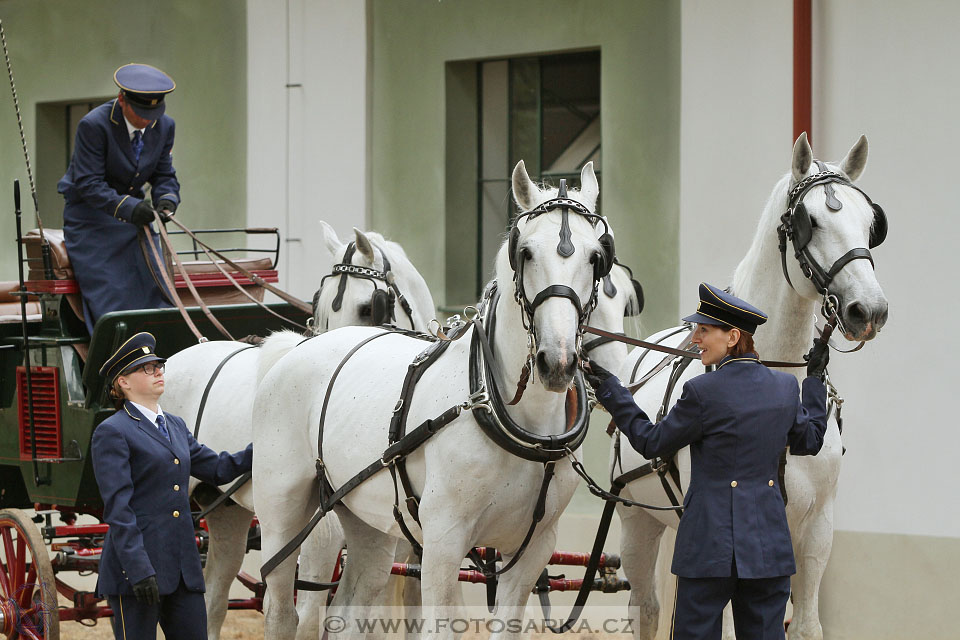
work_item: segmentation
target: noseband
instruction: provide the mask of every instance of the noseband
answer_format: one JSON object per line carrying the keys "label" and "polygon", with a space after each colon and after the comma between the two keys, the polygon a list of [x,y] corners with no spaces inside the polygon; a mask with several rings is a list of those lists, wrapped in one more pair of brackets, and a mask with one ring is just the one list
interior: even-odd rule
{"label": "noseband", "polygon": [[873,267],[874,262],[869,249],[860,247],[852,249],[837,259],[829,269],[824,269],[811,254],[809,247],[813,231],[812,222],[803,202],[804,197],[814,186],[825,185],[827,207],[836,212],[842,208],[842,204],[835,196],[832,185],[835,183],[851,187],[861,193],[873,209],[874,217],[871,228],[869,244],[871,249],[882,243],[887,234],[887,220],[882,208],[871,200],[864,191],[855,185],[843,174],[828,170],[825,164],[816,160],[820,172],[804,178],[790,190],[787,210],[781,217],[781,223],[777,228],[783,273],[789,285],[794,288],[787,270],[786,247],[787,238],[791,240],[803,275],[810,280],[817,292],[824,298],[825,306],[835,306],[838,314],[841,306],[840,297],[828,290],[835,276],[848,264],[854,260],[868,259]]}
{"label": "noseband", "polygon": [[[341,309],[348,278],[353,277],[369,280],[374,287],[370,305],[371,320],[374,326],[391,323],[395,320],[395,306],[398,302],[410,321],[412,329],[414,325],[411,306],[396,284],[389,260],[385,252],[377,246],[383,261],[383,271],[352,264],[351,260],[356,250],[356,242],[349,242],[341,261],[333,266],[332,272],[321,280],[321,290],[325,280],[330,277],[340,276],[337,293],[331,305],[333,312]],[[316,317],[319,291],[314,297],[314,317]],[[377,282],[384,283],[385,289],[378,288]]]}

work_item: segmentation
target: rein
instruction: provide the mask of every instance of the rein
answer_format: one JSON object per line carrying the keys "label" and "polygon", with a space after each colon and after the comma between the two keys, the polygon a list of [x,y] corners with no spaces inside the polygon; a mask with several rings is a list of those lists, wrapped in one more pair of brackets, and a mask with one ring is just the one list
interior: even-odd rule
{"label": "rein", "polygon": [[[582,325],[582,329],[586,332],[630,345],[642,347],[647,349],[694,360],[701,358],[699,352],[688,351],[632,338],[623,334],[611,332],[587,325]],[[761,360],[761,363],[769,367],[786,368],[791,367],[795,368],[808,366],[806,362],[788,362]],[[825,326],[820,339],[829,338],[838,319],[835,312],[830,322]]]}

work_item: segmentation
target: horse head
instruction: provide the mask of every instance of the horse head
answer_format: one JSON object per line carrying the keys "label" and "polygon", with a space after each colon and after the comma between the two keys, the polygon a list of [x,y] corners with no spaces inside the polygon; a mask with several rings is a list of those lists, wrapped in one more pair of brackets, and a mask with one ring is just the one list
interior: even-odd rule
{"label": "horse head", "polygon": [[[425,283],[400,246],[386,240],[377,232],[364,232],[354,228],[354,239],[348,243],[341,242],[331,226],[321,220],[326,246],[335,263],[332,272],[323,278],[320,289],[314,294],[314,331],[318,333],[345,326],[375,326],[388,323],[408,328],[423,330],[426,320],[422,315],[433,312],[433,302]],[[416,304],[421,299],[429,299],[428,303]]]}
{"label": "horse head", "polygon": [[888,318],[888,303],[877,280],[871,250],[885,239],[887,227],[886,214],[855,183],[866,165],[868,140],[862,135],[839,164],[815,161],[805,133],[794,144],[791,172],[787,178],[787,201],[780,228],[782,252],[786,236],[792,244],[794,259],[785,253],[786,276],[799,295],[812,300],[825,301],[836,309],[846,338],[850,340],[869,340],[875,337]]}
{"label": "horse head", "polygon": [[512,180],[514,198],[521,212],[514,221],[508,238],[497,257],[497,278],[500,283],[513,282],[513,295],[519,306],[540,379],[547,390],[564,393],[571,383],[578,363],[581,334],[580,325],[585,322],[597,301],[598,286],[613,264],[613,241],[606,222],[594,212],[600,189],[591,162],[582,169],[580,190],[566,190],[563,180],[560,188],[539,188],[528,176],[524,164],[521,160],[514,169]]}

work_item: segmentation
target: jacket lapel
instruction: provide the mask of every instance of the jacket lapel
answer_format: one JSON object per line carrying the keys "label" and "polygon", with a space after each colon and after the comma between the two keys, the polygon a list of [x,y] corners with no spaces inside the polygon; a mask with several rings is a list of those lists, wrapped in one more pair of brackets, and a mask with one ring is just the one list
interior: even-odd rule
{"label": "jacket lapel", "polygon": [[170,442],[161,435],[156,425],[148,420],[129,402],[125,402],[124,408],[129,416],[137,421],[137,425],[139,429],[158,442],[163,445],[176,455],[179,455]]}
{"label": "jacket lapel", "polygon": [[133,152],[132,146],[124,117],[116,98],[111,109],[110,119],[116,143],[123,151],[125,155],[133,166],[137,167],[137,162]]}

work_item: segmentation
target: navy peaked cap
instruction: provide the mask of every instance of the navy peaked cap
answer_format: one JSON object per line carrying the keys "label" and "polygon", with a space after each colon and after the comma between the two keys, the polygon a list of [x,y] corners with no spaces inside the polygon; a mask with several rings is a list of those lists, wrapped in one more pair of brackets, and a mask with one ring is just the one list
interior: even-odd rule
{"label": "navy peaked cap", "polygon": [[741,299],[721,289],[702,282],[699,286],[699,302],[697,312],[682,319],[689,322],[727,327],[734,327],[751,334],[755,333],[757,327],[766,322],[767,317],[765,313]]}
{"label": "navy peaked cap", "polygon": [[155,354],[156,338],[148,332],[140,332],[128,339],[102,366],[99,373],[112,383],[118,376],[146,363],[156,361],[163,363],[167,360]]}
{"label": "navy peaked cap", "polygon": [[162,71],[149,65],[134,63],[120,66],[114,73],[114,80],[123,92],[125,99],[137,115],[145,119],[156,120],[162,116],[165,110],[164,96],[175,89],[176,85],[172,78]]}

